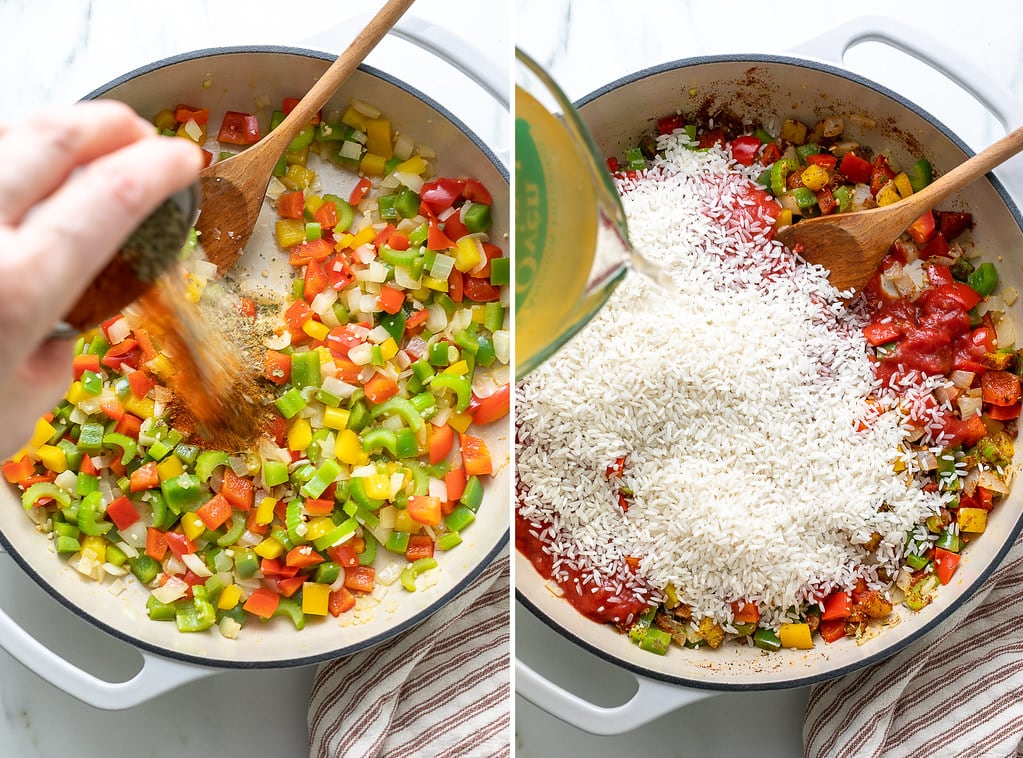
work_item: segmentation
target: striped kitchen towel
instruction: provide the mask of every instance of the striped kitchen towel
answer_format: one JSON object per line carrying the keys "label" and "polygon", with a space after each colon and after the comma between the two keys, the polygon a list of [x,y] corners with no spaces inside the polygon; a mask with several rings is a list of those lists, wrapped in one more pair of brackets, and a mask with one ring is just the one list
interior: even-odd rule
{"label": "striped kitchen towel", "polygon": [[977,594],[929,634],[886,661],[856,673],[816,686],[811,692],[803,726],[804,750],[806,758],[896,758],[938,756],[994,757],[1023,755],[1020,745],[1023,738],[1023,541],[1018,542],[1002,565]]}
{"label": "striped kitchen towel", "polygon": [[322,665],[315,676],[308,715],[310,758],[427,756],[470,757],[511,756],[509,559],[506,554],[489,566],[466,590],[417,627],[370,650]]}

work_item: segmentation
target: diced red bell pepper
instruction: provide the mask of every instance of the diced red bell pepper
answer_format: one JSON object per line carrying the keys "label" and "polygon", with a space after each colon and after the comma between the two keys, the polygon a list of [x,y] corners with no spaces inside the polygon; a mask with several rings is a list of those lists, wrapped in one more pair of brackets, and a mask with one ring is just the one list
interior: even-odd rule
{"label": "diced red bell pepper", "polygon": [[870,182],[872,166],[869,162],[852,152],[847,152],[842,158],[839,164],[839,172],[845,176],[851,182],[855,184],[866,184]]}
{"label": "diced red bell pepper", "polygon": [[168,545],[163,532],[158,529],[153,527],[147,528],[145,553],[149,556],[161,562],[166,554],[168,549]]}
{"label": "diced red bell pepper", "polygon": [[139,436],[142,420],[136,416],[125,412],[117,422],[114,431],[137,440]]}
{"label": "diced red bell pepper", "polygon": [[169,531],[164,533],[164,538],[169,548],[174,555],[179,558],[183,555],[196,552],[196,545],[183,534],[175,531]]}
{"label": "diced red bell pepper", "polygon": [[217,137],[218,141],[226,144],[249,145],[258,142],[261,136],[257,117],[255,115],[233,111],[227,111],[225,115]]}
{"label": "diced red bell pepper", "polygon": [[851,596],[848,592],[842,591],[834,591],[825,600],[823,604],[823,609],[821,617],[822,621],[842,619],[848,618],[852,611],[852,601]]}
{"label": "diced red bell pepper", "polygon": [[464,179],[464,185],[462,191],[462,195],[467,201],[486,205],[493,205],[492,196],[483,184],[479,181],[472,178]]}
{"label": "diced red bell pepper", "polygon": [[942,548],[935,548],[934,555],[935,571],[941,585],[947,585],[957,570],[961,559],[960,555]]}
{"label": "diced red bell pepper", "polygon": [[456,241],[470,233],[460,218],[459,213],[453,213],[443,222],[443,233],[449,240]]}
{"label": "diced red bell pepper", "polygon": [[373,404],[379,404],[396,395],[400,390],[398,384],[391,378],[381,373],[377,372],[365,384],[363,388],[366,399]]}
{"label": "diced red bell pepper", "polygon": [[396,227],[392,224],[387,224],[375,237],[372,242],[373,247],[378,248],[389,243],[390,238],[396,230]]}
{"label": "diced red bell pepper", "polygon": [[740,624],[754,624],[758,622],[760,618],[760,612],[758,607],[755,603],[735,601],[731,603],[734,622]]}
{"label": "diced red bell pepper", "polygon": [[725,136],[723,130],[717,129],[712,130],[706,130],[698,136],[697,147],[701,149],[709,148],[718,144],[725,145]]}
{"label": "diced red bell pepper", "polygon": [[843,620],[830,620],[826,621],[821,621],[818,631],[824,641],[829,644],[837,641],[846,636],[845,628],[847,623]]}
{"label": "diced red bell pepper", "polygon": [[230,467],[225,467],[222,481],[220,494],[225,498],[230,505],[242,511],[247,511],[251,509],[254,501],[254,486],[251,479],[236,475]]}
{"label": "diced red bell pepper", "polygon": [[927,266],[926,270],[928,275],[928,280],[932,287],[938,287],[955,282],[949,267],[942,264],[932,264]]}
{"label": "diced red bell pepper", "polygon": [[[300,98],[291,98],[287,97],[282,99],[282,113],[286,116],[291,113],[291,112],[300,101]],[[322,116],[320,111],[317,111],[313,116],[310,123],[314,125],[319,124]]]}
{"label": "diced red bell pepper", "polygon": [[94,354],[81,354],[73,357],[73,376],[76,381],[81,379],[83,373],[87,370],[98,374],[100,370],[100,360],[98,355]]}
{"label": "diced red bell pepper", "polygon": [[349,204],[356,207],[365,197],[369,192],[372,186],[371,181],[366,177],[362,177],[350,193]]}
{"label": "diced red bell pepper", "polygon": [[965,231],[973,226],[972,213],[960,212],[936,211],[939,227],[942,234],[947,240],[952,241]]}
{"label": "diced red bell pepper", "polygon": [[121,366],[126,364],[134,368],[138,368],[138,360],[142,352],[138,347],[138,340],[131,338],[127,338],[119,343],[110,347],[101,360],[101,364],[115,370],[120,370]]}
{"label": "diced red bell pepper", "polygon": [[453,448],[454,432],[448,424],[438,427],[431,424],[428,443],[428,452],[430,464],[435,464],[439,463],[447,458]]}
{"label": "diced red bell pepper", "polygon": [[838,203],[835,199],[832,190],[827,185],[821,189],[815,192],[816,199],[822,215],[828,215],[834,212],[838,207]]}
{"label": "diced red bell pepper", "polygon": [[453,206],[456,201],[462,197],[466,181],[455,180],[442,177],[423,184],[421,188],[420,195],[423,202],[428,205],[435,214],[440,214],[447,209]]}
{"label": "diced red bell pepper", "polygon": [[334,244],[328,240],[322,238],[302,243],[289,249],[289,263],[293,266],[300,266],[308,264],[309,260],[323,259],[328,257],[334,253]]}
{"label": "diced red bell pepper", "polygon": [[[424,496],[413,496],[408,499],[407,511],[410,517],[418,523],[433,527],[439,526],[442,518],[441,501],[439,497],[426,495]],[[432,540],[430,540],[430,555],[432,555]],[[411,561],[416,558],[407,558]]]}
{"label": "diced red bell pepper", "polygon": [[662,135],[670,134],[677,130],[683,129],[686,124],[686,119],[684,115],[680,114],[672,114],[658,119],[657,124],[658,133]]}
{"label": "diced red bell pepper", "polygon": [[276,384],[281,385],[290,381],[291,367],[291,356],[274,350],[267,350],[264,359],[264,377]]}
{"label": "diced red bell pepper", "polygon": [[833,155],[829,153],[819,153],[806,156],[806,163],[810,165],[816,165],[829,171],[835,170],[837,163],[837,158]]}
{"label": "diced red bell pepper", "polygon": [[453,268],[450,273],[448,279],[448,294],[453,302],[460,303],[464,301],[464,281],[466,278],[460,270]]}
{"label": "diced red bell pepper", "polygon": [[444,233],[436,223],[430,222],[428,227],[427,248],[434,251],[444,251],[454,246],[454,242]]}
{"label": "diced red bell pepper", "polygon": [[129,387],[136,398],[141,399],[145,397],[156,385],[156,381],[143,371],[139,370],[128,375]]}
{"label": "diced red bell pepper", "polygon": [[141,515],[134,504],[125,496],[122,495],[111,502],[107,507],[106,512],[106,516],[114,523],[118,530],[122,530],[129,527],[140,519]]}
{"label": "diced red bell pepper", "polygon": [[475,436],[462,433],[460,437],[460,443],[463,465],[466,476],[493,475],[493,464],[489,450],[484,440]]}
{"label": "diced red bell pepper", "polygon": [[992,405],[987,411],[988,416],[993,420],[1002,421],[1007,421],[1019,418],[1023,404],[1018,402],[1010,406],[1002,406]]}
{"label": "diced red bell pepper", "polygon": [[299,568],[287,564],[279,558],[263,558],[260,563],[260,570],[265,577],[286,578],[297,576]]}
{"label": "diced red bell pepper", "polygon": [[330,593],[328,597],[328,610],[332,616],[338,617],[343,613],[354,608],[356,602],[354,597],[344,586]]}
{"label": "diced red bell pepper", "polygon": [[902,335],[902,330],[898,324],[894,321],[890,321],[886,323],[874,322],[863,328],[863,334],[869,344],[876,347],[899,339]]}
{"label": "diced red bell pepper", "polygon": [[950,247],[946,239],[942,233],[938,232],[924,245],[919,250],[919,255],[921,259],[926,260],[935,257],[948,257]]}
{"label": "diced red bell pepper", "polygon": [[177,122],[183,124],[190,120],[201,126],[208,123],[210,112],[210,108],[200,108],[183,104],[178,104],[175,108],[174,113],[174,117]]}
{"label": "diced red bell pepper", "polygon": [[761,155],[761,161],[762,165],[769,166],[781,158],[780,148],[773,142],[769,142]]}
{"label": "diced red bell pepper", "polygon": [[870,179],[870,190],[872,194],[876,196],[879,191],[883,187],[897,175],[889,164],[886,157],[882,154],[875,157],[874,161],[871,168]]}
{"label": "diced red bell pepper", "polygon": [[286,565],[300,569],[307,568],[318,565],[324,561],[323,557],[314,549],[312,545],[301,545],[294,548],[288,552],[285,558]]}
{"label": "diced red bell pepper", "polygon": [[282,218],[300,220],[304,218],[304,212],[305,200],[304,193],[300,190],[291,192],[283,193],[278,197],[277,204],[277,209],[278,213]]}
{"label": "diced red bell pepper", "polygon": [[754,161],[760,148],[761,143],[759,139],[753,136],[747,135],[743,135],[735,138],[729,144],[731,154],[734,160],[745,166],[750,166]]}
{"label": "diced red bell pepper", "polygon": [[475,302],[495,302],[500,300],[500,288],[493,285],[485,279],[469,276],[463,276],[462,281],[463,293],[464,297]]}
{"label": "diced red bell pepper", "polygon": [[919,245],[923,245],[932,239],[937,232],[937,224],[933,212],[928,210],[912,223],[906,230],[910,237]]}
{"label": "diced red bell pepper", "polygon": [[333,546],[327,549],[328,556],[342,567],[346,569],[352,568],[359,565],[359,556],[349,542],[347,542]]}
{"label": "diced red bell pepper", "polygon": [[325,201],[313,214],[314,220],[319,223],[324,231],[328,231],[334,228],[339,221],[339,217],[336,204],[332,201]]}
{"label": "diced red bell pepper", "polygon": [[937,288],[936,292],[942,296],[951,298],[960,304],[963,310],[968,311],[973,309],[982,299],[980,295],[968,285],[960,282],[952,282],[954,283]]}
{"label": "diced red bell pepper", "polygon": [[317,259],[311,259],[307,265],[303,278],[303,297],[307,302],[311,303],[315,297],[327,289],[330,283],[321,260]]}
{"label": "diced red bell pepper", "polygon": [[444,477],[447,493],[448,501],[455,501],[462,497],[465,488],[467,479],[464,469],[461,467],[451,469]]}
{"label": "diced red bell pepper", "polygon": [[3,473],[4,477],[8,483],[15,484],[31,477],[34,471],[34,463],[26,454],[17,460],[9,460],[0,467]]}
{"label": "diced red bell pepper", "polygon": [[424,558],[434,557],[434,543],[433,539],[426,535],[412,535],[409,539],[405,554],[406,560],[412,562]]}
{"label": "diced red bell pepper", "polygon": [[484,399],[477,399],[474,395],[468,411],[472,415],[474,424],[482,425],[490,423],[506,416],[510,410],[510,383],[504,385],[494,393]]}
{"label": "diced red bell pepper", "polygon": [[392,315],[397,313],[401,308],[405,301],[405,292],[396,288],[388,286],[382,286],[377,299],[377,305],[385,312]]}
{"label": "diced red bell pepper", "polygon": [[987,371],[981,377],[981,384],[984,402],[997,406],[1012,406],[1019,402],[1021,397],[1021,385],[1020,378],[1013,373],[1006,371]]}
{"label": "diced red bell pepper", "polygon": [[328,516],[333,512],[335,503],[331,492],[331,497],[326,497],[332,486],[336,490],[336,482],[323,493],[325,497],[320,499],[312,498],[307,498],[304,505],[305,511],[311,517]]}
{"label": "diced red bell pepper", "polygon": [[263,588],[255,589],[243,605],[244,610],[265,619],[271,618],[274,614],[279,606],[280,596],[269,589]]}
{"label": "diced red bell pepper", "polygon": [[282,596],[287,597],[291,597],[297,593],[308,579],[306,575],[300,574],[293,577],[288,577],[277,579],[276,584]]}
{"label": "diced red bell pepper", "polygon": [[161,485],[156,461],[150,461],[137,469],[130,474],[130,484],[129,488],[132,493],[156,488]]}
{"label": "diced red bell pepper", "polygon": [[349,567],[345,571],[344,586],[349,589],[364,592],[372,592],[375,580],[375,569],[371,566],[362,566]]}
{"label": "diced red bell pepper", "polygon": [[195,511],[196,515],[200,518],[206,527],[211,530],[216,530],[230,519],[232,514],[232,509],[231,505],[221,493],[214,496]]}

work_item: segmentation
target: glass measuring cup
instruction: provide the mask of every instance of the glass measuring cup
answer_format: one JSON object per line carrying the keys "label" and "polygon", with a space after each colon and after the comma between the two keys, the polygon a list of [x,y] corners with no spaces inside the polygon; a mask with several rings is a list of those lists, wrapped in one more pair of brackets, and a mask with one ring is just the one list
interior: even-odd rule
{"label": "glass measuring cup", "polygon": [[515,135],[515,375],[519,379],[548,358],[584,326],[603,305],[627,270],[632,256],[623,206],[593,141],[577,112],[555,82],[521,50],[516,49]]}

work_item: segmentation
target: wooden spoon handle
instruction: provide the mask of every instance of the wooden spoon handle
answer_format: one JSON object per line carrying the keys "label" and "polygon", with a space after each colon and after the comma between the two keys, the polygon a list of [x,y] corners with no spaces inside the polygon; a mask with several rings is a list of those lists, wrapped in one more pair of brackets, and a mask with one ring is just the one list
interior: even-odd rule
{"label": "wooden spoon handle", "polygon": [[920,191],[911,196],[921,209],[921,213],[939,203],[953,193],[984,175],[1023,149],[1023,125],[1008,134],[968,160],[960,164]]}
{"label": "wooden spoon handle", "polygon": [[346,49],[315,83],[279,126],[267,136],[266,141],[276,144],[289,143],[336,91],[414,2],[414,0],[389,0],[360,32]]}

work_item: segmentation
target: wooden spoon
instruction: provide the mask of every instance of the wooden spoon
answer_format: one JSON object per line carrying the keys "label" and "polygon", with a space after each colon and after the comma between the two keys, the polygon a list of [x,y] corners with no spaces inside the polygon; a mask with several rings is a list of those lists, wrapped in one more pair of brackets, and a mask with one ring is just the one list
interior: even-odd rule
{"label": "wooden spoon", "polygon": [[791,248],[801,245],[803,249],[798,253],[808,262],[820,264],[829,270],[829,280],[839,290],[852,289],[858,291],[868,282],[894,241],[920,216],[953,193],[981,177],[1023,149],[1023,127],[1020,127],[973,157],[953,169],[920,191],[891,205],[867,210],[807,219],[778,231],[776,238]]}
{"label": "wooden spoon", "polygon": [[412,4],[415,0],[389,0],[384,6],[310,89],[280,125],[257,143],[228,160],[217,162],[201,171],[202,210],[196,226],[201,235],[200,240],[208,257],[222,273],[238,260],[253,232],[274,166],[293,138],[301,131]]}

